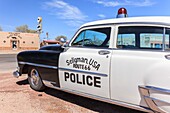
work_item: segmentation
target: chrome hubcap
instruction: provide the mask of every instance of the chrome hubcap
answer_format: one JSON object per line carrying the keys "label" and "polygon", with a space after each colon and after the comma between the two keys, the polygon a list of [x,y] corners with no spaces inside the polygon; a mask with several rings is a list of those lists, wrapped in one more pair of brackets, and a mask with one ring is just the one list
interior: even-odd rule
{"label": "chrome hubcap", "polygon": [[36,69],[32,69],[31,72],[31,76],[30,74],[31,78],[31,82],[34,86],[38,86],[38,82],[40,78],[39,77],[38,71]]}

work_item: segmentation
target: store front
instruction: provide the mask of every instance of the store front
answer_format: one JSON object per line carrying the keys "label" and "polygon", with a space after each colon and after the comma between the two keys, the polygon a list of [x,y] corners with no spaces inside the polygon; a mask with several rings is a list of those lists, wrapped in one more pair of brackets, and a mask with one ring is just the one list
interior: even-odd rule
{"label": "store front", "polygon": [[10,32],[0,32],[0,50],[35,50],[39,49],[40,45],[39,40],[39,35],[34,33],[26,33]]}

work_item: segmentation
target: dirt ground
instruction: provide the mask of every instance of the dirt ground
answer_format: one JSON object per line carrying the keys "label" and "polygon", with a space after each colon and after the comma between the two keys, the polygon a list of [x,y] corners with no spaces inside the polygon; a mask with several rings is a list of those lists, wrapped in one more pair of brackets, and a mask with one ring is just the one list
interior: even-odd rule
{"label": "dirt ground", "polygon": [[37,92],[31,89],[28,83],[27,78],[26,76],[22,76],[19,78],[14,78],[11,73],[0,73],[0,113],[98,113],[96,112],[105,113],[141,113],[141,112],[133,110],[118,106],[109,104],[102,102],[82,97],[67,93],[49,88],[46,88],[46,90],[42,92]]}

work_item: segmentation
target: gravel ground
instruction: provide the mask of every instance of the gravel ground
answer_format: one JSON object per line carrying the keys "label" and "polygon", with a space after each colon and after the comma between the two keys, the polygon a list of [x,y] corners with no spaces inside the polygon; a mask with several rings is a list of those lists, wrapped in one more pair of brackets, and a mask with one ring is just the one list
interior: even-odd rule
{"label": "gravel ground", "polygon": [[26,76],[22,76],[18,79],[14,78],[11,73],[0,73],[0,112],[3,113],[143,113],[141,112],[114,105],[109,104],[102,102],[86,98],[74,95],[60,91],[49,88],[42,92],[37,92],[31,89],[29,86]]}

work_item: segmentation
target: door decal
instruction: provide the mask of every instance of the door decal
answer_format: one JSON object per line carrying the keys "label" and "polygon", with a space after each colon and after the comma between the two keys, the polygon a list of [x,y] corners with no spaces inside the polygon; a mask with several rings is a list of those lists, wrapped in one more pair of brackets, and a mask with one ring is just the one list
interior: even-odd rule
{"label": "door decal", "polygon": [[95,60],[91,58],[90,59],[82,57],[76,57],[78,58],[73,57],[70,59],[66,60],[67,66],[71,66],[73,68],[85,70],[91,70],[91,68],[94,68],[97,72],[99,70],[100,66],[100,64]]}
{"label": "door decal", "polygon": [[75,83],[89,86],[101,88],[101,77],[93,76],[83,74],[79,75],[81,74],[70,72],[72,73],[68,72],[64,72],[64,78],[67,83],[68,81],[72,83]]}

